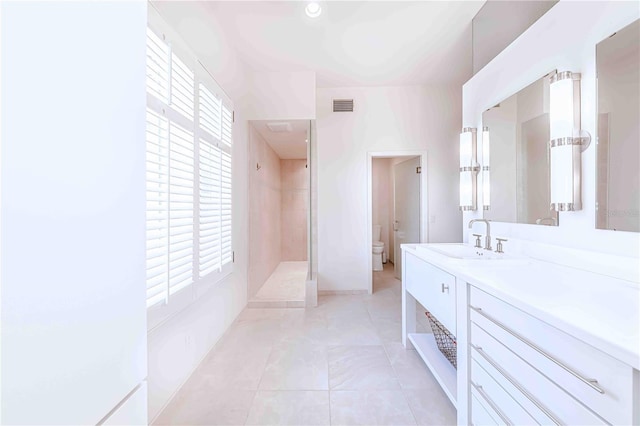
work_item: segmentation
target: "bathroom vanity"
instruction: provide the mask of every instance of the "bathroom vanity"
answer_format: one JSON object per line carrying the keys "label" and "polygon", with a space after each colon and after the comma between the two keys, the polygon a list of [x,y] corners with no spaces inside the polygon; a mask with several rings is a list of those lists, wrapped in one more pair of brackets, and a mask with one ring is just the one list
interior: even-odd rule
{"label": "bathroom vanity", "polygon": [[[631,272],[623,268],[607,275],[553,263],[538,257],[490,254],[465,244],[403,245],[402,337],[406,347],[414,347],[432,372],[458,411],[458,424],[640,424],[640,288],[637,282],[626,280]],[[432,335],[416,333],[416,300],[430,312],[457,338],[457,371],[437,348]]]}

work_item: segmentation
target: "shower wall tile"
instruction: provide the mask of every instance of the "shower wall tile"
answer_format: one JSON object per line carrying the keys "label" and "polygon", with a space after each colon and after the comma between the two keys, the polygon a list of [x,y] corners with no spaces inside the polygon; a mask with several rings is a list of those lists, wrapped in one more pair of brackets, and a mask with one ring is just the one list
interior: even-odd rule
{"label": "shower wall tile", "polygon": [[255,295],[275,269],[281,260],[281,179],[280,160],[278,156],[259,133],[251,126],[250,131],[249,158],[249,265],[248,277],[249,299]]}
{"label": "shower wall tile", "polygon": [[282,261],[307,261],[307,235],[308,197],[307,160],[280,160],[281,202],[281,245]]}

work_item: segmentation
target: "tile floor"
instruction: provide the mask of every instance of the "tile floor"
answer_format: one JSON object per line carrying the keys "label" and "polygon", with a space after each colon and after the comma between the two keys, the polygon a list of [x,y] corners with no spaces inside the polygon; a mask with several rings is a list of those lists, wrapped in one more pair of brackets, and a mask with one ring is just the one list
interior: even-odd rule
{"label": "tile floor", "polygon": [[307,261],[284,261],[279,264],[271,275],[263,285],[252,300],[248,303],[248,308],[279,308],[304,307],[305,303],[305,289],[308,266]]}
{"label": "tile floor", "polygon": [[[401,312],[401,283],[394,279],[392,265],[387,264],[384,271],[374,273],[374,295],[322,296],[318,308],[266,309],[245,309],[223,337],[157,419],[154,424],[243,425],[447,425],[456,423],[456,411],[414,350],[405,350],[400,342]],[[428,324],[419,309],[418,322],[423,331],[428,330]]]}

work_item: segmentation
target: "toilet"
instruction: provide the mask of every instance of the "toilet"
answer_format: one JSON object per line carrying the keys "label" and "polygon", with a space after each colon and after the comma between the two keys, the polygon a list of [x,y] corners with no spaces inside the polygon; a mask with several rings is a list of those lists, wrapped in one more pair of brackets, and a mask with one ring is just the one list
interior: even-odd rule
{"label": "toilet", "polygon": [[384,244],[381,240],[381,225],[373,225],[373,239],[372,237],[373,244],[372,251],[373,267],[373,271],[383,271],[383,261],[382,257],[384,250]]}

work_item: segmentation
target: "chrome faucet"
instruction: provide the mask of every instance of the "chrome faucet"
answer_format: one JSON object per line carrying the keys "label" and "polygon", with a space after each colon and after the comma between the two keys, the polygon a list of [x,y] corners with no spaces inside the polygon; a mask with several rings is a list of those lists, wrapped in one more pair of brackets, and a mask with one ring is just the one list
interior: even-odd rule
{"label": "chrome faucet", "polygon": [[492,249],[491,245],[490,224],[488,220],[484,219],[473,219],[468,223],[468,228],[472,228],[473,223],[476,222],[483,222],[486,224],[486,228],[487,232],[486,231],[485,245],[484,249],[487,250],[491,251]]}

